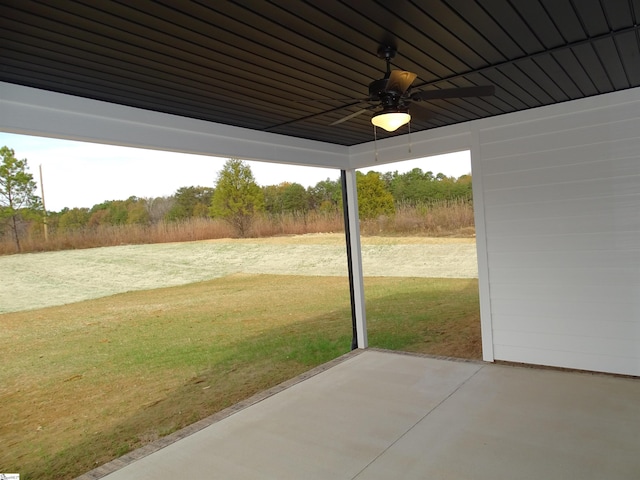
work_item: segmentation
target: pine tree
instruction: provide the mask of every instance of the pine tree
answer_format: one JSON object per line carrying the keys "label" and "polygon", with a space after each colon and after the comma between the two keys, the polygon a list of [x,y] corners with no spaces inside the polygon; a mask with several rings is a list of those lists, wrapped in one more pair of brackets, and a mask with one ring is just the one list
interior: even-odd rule
{"label": "pine tree", "polygon": [[13,149],[3,146],[0,150],[2,161],[0,165],[0,227],[8,226],[12,233],[16,246],[17,252],[21,251],[20,239],[21,233],[21,227],[25,226],[25,221],[40,213],[42,209],[40,198],[35,195],[36,185],[32,174],[28,173],[27,159],[17,160]]}
{"label": "pine tree", "polygon": [[240,237],[245,237],[249,232],[255,214],[264,211],[264,193],[255,181],[249,165],[239,159],[231,158],[225,164],[218,176],[210,210],[211,217],[221,218],[228,222],[236,231]]}

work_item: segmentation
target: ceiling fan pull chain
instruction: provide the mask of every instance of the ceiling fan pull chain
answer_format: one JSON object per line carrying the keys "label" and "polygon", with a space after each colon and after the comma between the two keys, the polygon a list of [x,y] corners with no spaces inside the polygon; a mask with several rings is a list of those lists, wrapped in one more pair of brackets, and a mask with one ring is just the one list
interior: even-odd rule
{"label": "ceiling fan pull chain", "polygon": [[412,149],[411,132],[411,121],[409,121],[408,126],[408,153],[412,153]]}
{"label": "ceiling fan pull chain", "polygon": [[373,126],[374,134],[374,146],[375,158],[375,162],[378,162],[378,158],[377,141],[377,128],[374,124]]}

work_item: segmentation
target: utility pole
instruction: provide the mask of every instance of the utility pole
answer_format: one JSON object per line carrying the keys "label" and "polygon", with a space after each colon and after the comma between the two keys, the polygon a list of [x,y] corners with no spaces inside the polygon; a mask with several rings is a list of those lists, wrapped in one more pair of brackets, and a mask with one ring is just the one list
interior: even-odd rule
{"label": "utility pole", "polygon": [[39,168],[40,180],[43,209],[44,215],[43,219],[44,233],[45,242],[49,241],[48,240],[48,230],[47,213],[45,203],[44,188],[42,170],[42,166],[40,163]]}

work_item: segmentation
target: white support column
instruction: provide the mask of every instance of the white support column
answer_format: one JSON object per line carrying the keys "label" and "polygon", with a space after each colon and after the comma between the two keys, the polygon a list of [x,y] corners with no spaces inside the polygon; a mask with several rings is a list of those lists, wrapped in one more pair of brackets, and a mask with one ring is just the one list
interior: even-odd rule
{"label": "white support column", "polygon": [[357,344],[358,348],[363,349],[368,348],[368,342],[364,293],[362,261],[362,252],[360,238],[360,229],[358,211],[358,205],[356,181],[356,171],[352,169],[350,170],[345,170],[346,182],[347,203],[346,207],[348,225],[350,230],[351,264],[353,282],[355,315],[356,315]]}
{"label": "white support column", "polygon": [[473,201],[475,222],[477,255],[480,310],[482,346],[483,361],[494,362],[494,347],[492,314],[489,273],[489,264],[485,221],[484,194],[480,142],[478,129],[474,128],[472,132],[472,146],[470,151],[473,180]]}

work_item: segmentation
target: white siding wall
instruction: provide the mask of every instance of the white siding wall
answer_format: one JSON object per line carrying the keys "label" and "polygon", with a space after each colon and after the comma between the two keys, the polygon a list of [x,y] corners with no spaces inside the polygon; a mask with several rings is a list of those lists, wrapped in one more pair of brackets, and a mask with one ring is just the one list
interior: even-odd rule
{"label": "white siding wall", "polygon": [[640,375],[640,89],[627,91],[520,113],[478,124],[476,150],[472,157],[476,198],[477,217],[482,223],[486,252],[490,321],[492,332],[484,332],[485,339],[491,337],[494,359],[636,375]]}

